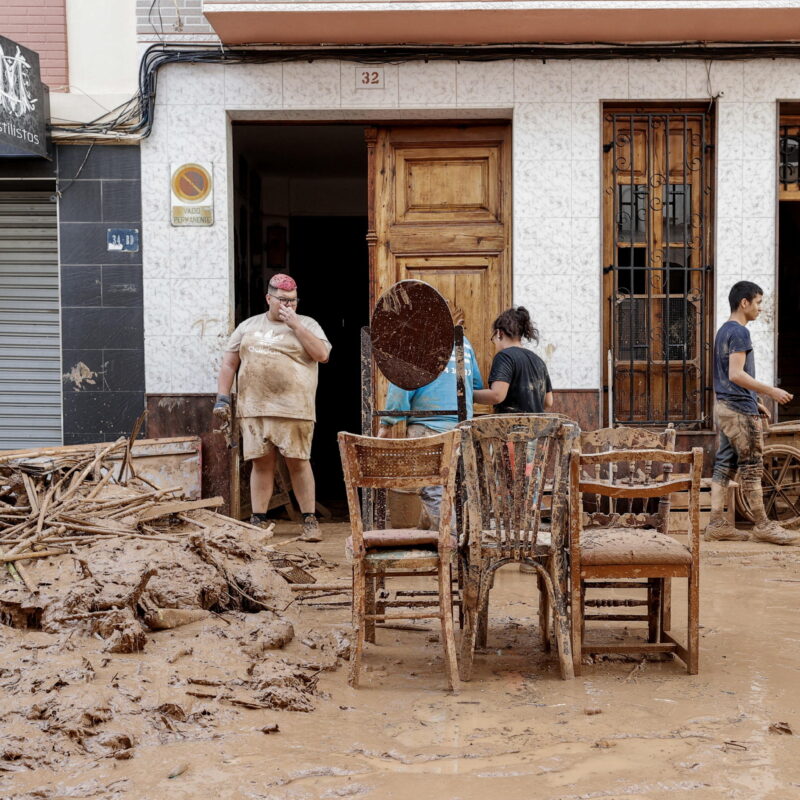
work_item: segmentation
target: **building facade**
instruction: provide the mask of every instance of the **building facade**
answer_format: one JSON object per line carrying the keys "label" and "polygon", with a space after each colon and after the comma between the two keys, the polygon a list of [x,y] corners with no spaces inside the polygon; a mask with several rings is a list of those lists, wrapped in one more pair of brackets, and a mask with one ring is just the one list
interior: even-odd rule
{"label": "building facade", "polygon": [[[728,316],[727,291],[739,279],[755,280],[766,291],[765,311],[752,328],[760,379],[800,391],[796,366],[798,282],[793,253],[800,227],[796,213],[800,52],[780,43],[800,20],[796,3],[680,2],[370,3],[137,2],[135,22],[139,53],[162,53],[146,135],[122,146],[84,134],[80,144],[57,142],[56,175],[72,187],[58,196],[59,214],[65,442],[96,434],[117,435],[145,404],[145,395],[213,395],[225,338],[239,320],[262,309],[264,282],[277,270],[290,271],[300,282],[301,310],[320,319],[335,345],[319,389],[324,434],[358,426],[359,328],[368,323],[370,302],[393,281],[411,276],[430,281],[466,311],[468,331],[485,372],[490,361],[489,328],[493,315],[512,303],[528,306],[541,334],[536,348],[548,364],[560,409],[590,428],[615,423],[675,425],[688,437],[713,449],[712,391],[709,363],[714,330]],[[210,177],[211,224],[173,225],[176,169],[200,165]],[[109,228],[138,229],[141,246],[136,254],[106,249]],[[129,181],[141,200],[104,201],[116,181]]]}

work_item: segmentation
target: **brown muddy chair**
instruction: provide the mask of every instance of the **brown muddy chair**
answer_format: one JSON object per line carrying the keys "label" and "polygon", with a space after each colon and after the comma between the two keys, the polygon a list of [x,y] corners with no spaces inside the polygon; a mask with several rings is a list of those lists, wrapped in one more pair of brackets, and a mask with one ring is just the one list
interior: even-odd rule
{"label": "brown muddy chair", "polygon": [[[357,688],[364,640],[368,623],[400,619],[440,619],[446,669],[451,690],[455,692],[460,688],[453,627],[451,589],[451,565],[455,546],[450,531],[457,460],[459,431],[453,431],[418,439],[385,439],[361,436],[342,432],[338,437],[346,487],[352,533],[347,545],[353,560],[353,622],[358,634],[351,655],[349,684]],[[364,530],[358,490],[385,489],[415,489],[440,484],[444,489],[438,530],[396,529]],[[377,612],[373,601],[368,603],[367,584],[377,580],[411,576],[437,576],[439,601],[427,610],[404,610],[387,612],[384,607]]]}
{"label": "brown muddy chair", "polygon": [[[695,448],[690,452],[676,452],[662,449],[644,450],[622,450],[589,454],[581,453],[576,447],[570,459],[570,593],[572,641],[575,674],[581,674],[581,655],[597,653],[675,653],[685,664],[690,675],[698,672],[699,621],[699,502],[703,457],[702,448]],[[654,582],[685,576],[688,588],[687,644],[683,645],[665,628],[657,629],[656,641],[586,643],[584,637],[584,596],[586,581],[595,581],[595,586],[628,588],[630,580]],[[583,507],[583,495],[591,495],[622,501],[669,497],[671,492],[689,491],[689,536],[687,545],[654,528],[634,527],[587,528]],[[674,466],[687,465],[688,472],[677,472],[664,469],[665,463]]]}
{"label": "brown muddy chair", "polygon": [[[624,584],[615,584],[613,588],[641,589],[646,591],[646,597],[586,598],[587,592],[594,589],[608,589],[607,581],[584,581],[584,621],[647,621],[649,632],[648,640],[654,642],[658,640],[659,625],[665,629],[670,629],[671,594],[669,578],[644,581],[629,581]],[[653,528],[663,533],[669,533],[670,497],[659,498],[657,502],[653,500],[628,498],[624,499],[585,495],[583,505],[584,527],[598,529],[614,527]],[[672,425],[659,433],[640,428],[621,426],[581,432],[580,440],[581,452],[585,454],[621,450],[660,449],[674,451],[676,432]],[[628,480],[637,483],[659,476],[645,475],[640,470],[633,475],[626,473]],[[590,476],[600,477],[601,464],[593,464],[585,473]],[[672,472],[672,463],[661,463],[663,480]],[[644,606],[648,609],[642,614],[632,613],[630,609]],[[586,613],[587,608],[602,609],[591,614]],[[610,468],[617,473],[619,466],[615,464]],[[607,609],[626,609],[621,612]]]}
{"label": "brown muddy chair", "polygon": [[[573,677],[566,597],[565,545],[567,533],[567,511],[566,494],[569,452],[579,433],[578,425],[557,415],[494,415],[477,418],[460,424],[466,495],[466,542],[462,544],[463,574],[462,605],[465,619],[461,648],[461,678],[470,680],[480,618],[488,615],[489,594],[497,568],[512,562],[526,563],[535,569],[540,594],[540,634],[548,636],[544,609],[552,609],[561,674],[565,680]],[[549,527],[543,524],[543,502],[550,479],[552,483],[551,522]]]}

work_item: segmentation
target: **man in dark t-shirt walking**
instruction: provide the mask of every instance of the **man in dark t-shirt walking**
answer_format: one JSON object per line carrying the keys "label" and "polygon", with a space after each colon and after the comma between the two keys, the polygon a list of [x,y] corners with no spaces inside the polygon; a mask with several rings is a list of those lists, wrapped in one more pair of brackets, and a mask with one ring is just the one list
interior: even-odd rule
{"label": "man in dark t-shirt walking", "polygon": [[742,281],[734,285],[729,294],[731,316],[720,328],[715,336],[713,372],[716,399],[715,413],[720,439],[713,470],[711,519],[703,537],[708,541],[749,539],[748,534],[737,530],[723,518],[724,499],[729,482],[738,469],[739,480],[753,513],[755,525],[752,533],[756,540],[783,545],[792,544],[800,540],[800,535],[789,531],[767,517],[764,506],[761,482],[763,441],[761,416],[769,418],[769,412],[759,399],[757,393],[763,394],[784,405],[793,398],[788,392],[756,380],[753,348],[747,324],[759,317],[764,290],[752,282]]}

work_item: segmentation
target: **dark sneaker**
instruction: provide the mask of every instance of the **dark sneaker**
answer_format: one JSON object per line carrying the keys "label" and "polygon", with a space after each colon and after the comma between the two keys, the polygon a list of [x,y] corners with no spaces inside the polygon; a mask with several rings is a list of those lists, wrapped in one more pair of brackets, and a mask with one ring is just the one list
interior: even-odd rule
{"label": "dark sneaker", "polygon": [[753,532],[754,539],[761,542],[769,543],[779,545],[791,545],[800,542],[800,533],[787,530],[775,521],[770,521],[768,523],[754,527]]}
{"label": "dark sneaker", "polygon": [[249,521],[250,525],[263,529],[270,529],[274,526],[274,522],[270,520],[263,519],[255,515],[252,515]]}
{"label": "dark sneaker", "polygon": [[306,542],[318,542],[322,541],[321,531],[315,514],[304,514],[302,519],[300,540]]}
{"label": "dark sneaker", "polygon": [[745,541],[750,538],[749,533],[737,530],[734,526],[725,521],[713,521],[708,524],[703,535],[704,541]]}

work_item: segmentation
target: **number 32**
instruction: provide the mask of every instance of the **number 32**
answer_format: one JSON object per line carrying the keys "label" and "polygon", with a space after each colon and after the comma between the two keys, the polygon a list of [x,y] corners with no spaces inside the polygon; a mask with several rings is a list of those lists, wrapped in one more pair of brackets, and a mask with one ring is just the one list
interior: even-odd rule
{"label": "number 32", "polygon": [[364,85],[372,84],[373,85],[379,84],[379,72],[375,71],[370,72],[366,71],[362,72],[361,79],[361,83]]}

